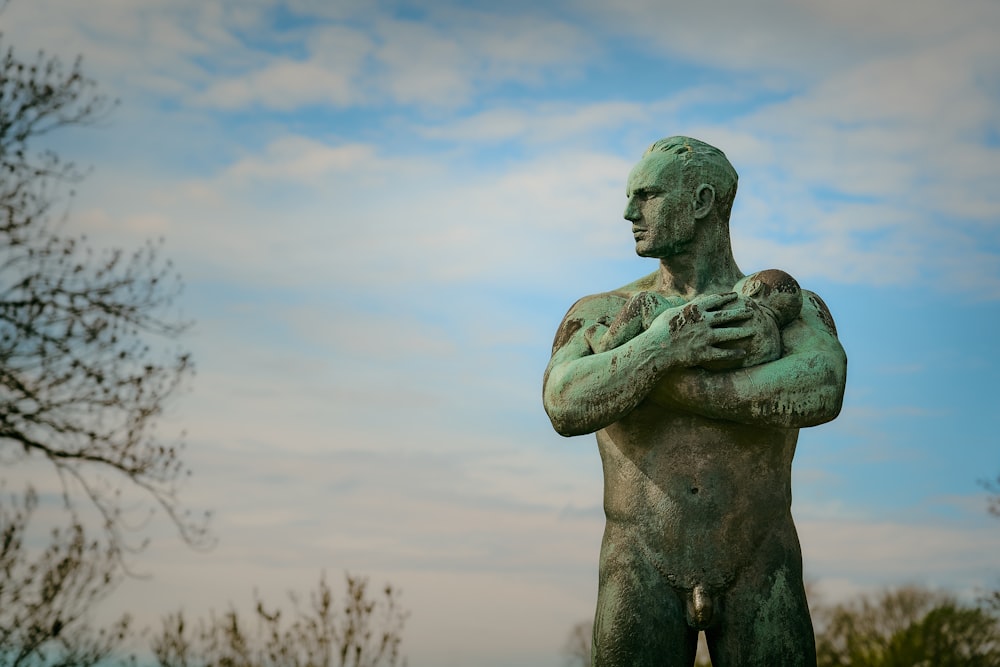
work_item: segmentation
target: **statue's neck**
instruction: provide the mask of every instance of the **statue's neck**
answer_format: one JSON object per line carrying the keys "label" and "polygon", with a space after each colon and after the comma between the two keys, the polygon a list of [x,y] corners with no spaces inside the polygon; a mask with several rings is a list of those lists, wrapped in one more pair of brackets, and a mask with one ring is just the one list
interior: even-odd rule
{"label": "statue's neck", "polygon": [[736,264],[729,245],[713,253],[704,253],[689,252],[661,259],[660,265],[658,290],[666,294],[676,294],[688,299],[704,294],[722,293],[732,291],[734,284],[744,276]]}

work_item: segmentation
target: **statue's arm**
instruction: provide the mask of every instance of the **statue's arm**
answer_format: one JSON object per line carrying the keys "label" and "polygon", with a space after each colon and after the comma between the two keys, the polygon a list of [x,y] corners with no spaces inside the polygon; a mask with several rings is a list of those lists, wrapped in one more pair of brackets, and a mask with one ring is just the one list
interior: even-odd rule
{"label": "statue's arm", "polygon": [[748,331],[731,325],[744,321],[750,315],[742,310],[723,310],[737,295],[711,295],[682,308],[674,307],[655,319],[648,329],[614,349],[594,354],[587,334],[623,307],[624,299],[611,293],[584,298],[575,304],[563,320],[553,345],[553,353],[543,379],[543,404],[556,432],[568,436],[594,432],[620,419],[634,409],[665,376],[672,369],[690,366],[703,360],[739,360],[743,351],[715,347],[718,343],[747,336]]}
{"label": "statue's arm", "polygon": [[816,295],[803,291],[804,301],[800,317],[782,329],[783,354],[780,359],[753,367],[727,371],[709,371],[693,368],[678,369],[668,374],[661,386],[671,402],[681,409],[708,417],[748,424],[792,428],[808,427],[828,422],[840,414],[846,381],[846,355],[837,337],[835,326],[827,308]]}
{"label": "statue's arm", "polygon": [[543,404],[555,430],[565,436],[579,435],[596,431],[619,419],[633,409],[648,393],[661,376],[655,364],[655,352],[637,338],[611,350],[595,354],[588,343],[588,329],[601,326],[597,320],[608,315],[608,309],[616,307],[611,296],[600,295],[581,300],[570,309],[559,328],[553,347],[553,353],[543,378]]}

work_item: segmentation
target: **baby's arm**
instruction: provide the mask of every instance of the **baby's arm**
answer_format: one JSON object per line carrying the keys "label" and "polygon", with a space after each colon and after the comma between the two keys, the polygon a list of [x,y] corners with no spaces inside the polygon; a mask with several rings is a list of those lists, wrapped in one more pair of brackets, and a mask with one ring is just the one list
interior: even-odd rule
{"label": "baby's arm", "polygon": [[644,331],[658,315],[668,308],[680,305],[686,302],[679,297],[666,297],[654,292],[639,292],[629,299],[623,308],[601,336],[594,336],[591,340],[592,349],[597,353],[608,351],[625,343]]}

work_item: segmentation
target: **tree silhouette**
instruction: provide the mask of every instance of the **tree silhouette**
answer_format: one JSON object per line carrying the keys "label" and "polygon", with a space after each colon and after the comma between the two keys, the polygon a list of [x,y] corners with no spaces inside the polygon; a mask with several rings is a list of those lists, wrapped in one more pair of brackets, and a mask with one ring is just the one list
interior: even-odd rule
{"label": "tree silhouette", "polygon": [[[987,500],[987,508],[989,513],[1000,519],[1000,475],[994,480],[982,480],[980,483],[990,495]],[[996,613],[1000,614],[1000,588],[986,593],[983,597],[983,602]]]}
{"label": "tree silhouette", "polygon": [[81,526],[75,523],[67,529],[54,528],[47,548],[40,551],[28,549],[25,544],[31,516],[37,506],[37,495],[30,488],[20,502],[16,499],[8,506],[0,504],[0,640],[0,664],[16,667],[23,665],[94,665],[108,658],[124,641],[130,630],[130,620],[127,614],[105,628],[93,628],[88,621],[90,609],[109,592],[115,579],[116,561],[96,540],[88,542]]}
{"label": "tree silhouette", "polygon": [[[58,58],[39,53],[33,60],[21,60],[0,36],[0,462],[6,475],[16,470],[40,484],[41,494],[31,486],[9,489],[0,477],[0,533],[3,537],[0,582],[0,659],[16,664],[92,664],[128,631],[127,619],[83,639],[88,609],[129,569],[126,554],[143,548],[144,539],[129,540],[136,515],[129,513],[138,493],[148,501],[138,523],[158,506],[175,523],[184,539],[194,545],[207,544],[206,522],[181,508],[177,486],[189,473],[181,461],[181,443],[161,441],[153,429],[166,401],[193,371],[188,354],[153,343],[175,339],[187,327],[170,310],[181,284],[169,264],[159,259],[159,244],[150,243],[130,254],[120,249],[94,250],[85,238],[65,233],[65,215],[55,215],[73,195],[66,188],[80,180],[83,172],[50,149],[35,149],[38,139],[64,127],[91,123],[103,117],[113,105],[83,73],[80,59],[67,69]],[[39,548],[38,526],[42,513],[56,525]]]}
{"label": "tree silhouette", "polygon": [[290,594],[292,613],[287,617],[280,608],[268,608],[256,593],[252,631],[233,608],[218,617],[214,614],[191,627],[180,610],[164,618],[162,631],[152,641],[153,652],[161,667],[395,667],[405,663],[400,654],[403,627],[408,614],[398,607],[398,592],[390,585],[385,586],[380,597],[369,597],[367,580],[347,573],[345,577],[346,592],[341,601],[336,602],[331,589],[322,575],[316,589],[310,595],[307,607],[295,593]]}
{"label": "tree silhouette", "polygon": [[591,667],[591,653],[593,626],[593,621],[582,621],[573,625],[568,634],[562,650],[568,667]]}
{"label": "tree silhouette", "polygon": [[986,480],[982,482],[983,486],[991,495],[988,500],[988,512],[999,518],[1000,518],[1000,476],[999,474],[995,480]]}
{"label": "tree silhouette", "polygon": [[1000,621],[984,609],[960,604],[953,596],[915,587],[905,587],[884,592],[875,596],[863,595],[849,603],[818,610],[817,637],[818,667],[912,667],[918,665],[941,667],[1000,667]]}

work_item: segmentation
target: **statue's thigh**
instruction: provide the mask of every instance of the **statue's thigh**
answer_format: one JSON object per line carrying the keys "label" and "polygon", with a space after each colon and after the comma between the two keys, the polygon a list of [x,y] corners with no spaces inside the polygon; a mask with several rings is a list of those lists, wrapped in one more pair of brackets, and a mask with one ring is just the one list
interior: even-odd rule
{"label": "statue's thigh", "polygon": [[593,667],[690,667],[694,661],[697,643],[697,633],[687,625],[681,600],[660,575],[641,555],[620,546],[611,554],[603,553],[597,608],[594,628]]}
{"label": "statue's thigh", "polygon": [[816,667],[815,639],[800,572],[793,567],[782,566],[770,572],[745,572],[724,595],[719,624],[705,632],[714,667]]}

